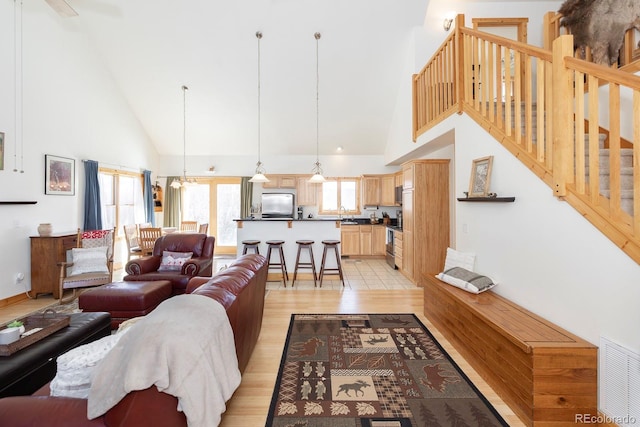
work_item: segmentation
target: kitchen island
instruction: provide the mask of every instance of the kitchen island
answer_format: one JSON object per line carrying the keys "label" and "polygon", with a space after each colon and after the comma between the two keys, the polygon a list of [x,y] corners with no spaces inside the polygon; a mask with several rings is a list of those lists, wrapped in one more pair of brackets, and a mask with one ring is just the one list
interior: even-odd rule
{"label": "kitchen island", "polygon": [[[237,251],[238,256],[242,255],[243,246],[241,242],[245,240],[257,240],[261,242],[259,246],[260,254],[266,256],[268,247],[266,240],[281,240],[285,242],[282,246],[289,275],[288,286],[292,283],[298,246],[296,240],[314,240],[313,251],[317,274],[319,274],[323,250],[322,240],[341,240],[341,221],[337,218],[318,218],[297,220],[284,218],[272,219],[248,219],[237,219],[237,240],[238,244]],[[332,268],[336,267],[335,257],[333,251],[329,251],[326,263],[326,268]],[[298,275],[298,279],[303,278],[308,281],[311,277],[311,271],[307,269],[301,269]],[[308,262],[307,250],[301,253],[301,262]],[[273,261],[277,260],[277,255],[272,255]],[[270,273],[275,273],[276,269],[272,269]]]}

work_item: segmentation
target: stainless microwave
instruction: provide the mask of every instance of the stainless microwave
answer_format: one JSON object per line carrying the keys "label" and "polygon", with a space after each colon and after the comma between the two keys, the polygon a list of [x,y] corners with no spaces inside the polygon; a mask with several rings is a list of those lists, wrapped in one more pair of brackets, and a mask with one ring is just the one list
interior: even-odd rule
{"label": "stainless microwave", "polygon": [[402,205],[402,197],[403,187],[401,186],[396,186],[395,189],[395,203],[399,205]]}

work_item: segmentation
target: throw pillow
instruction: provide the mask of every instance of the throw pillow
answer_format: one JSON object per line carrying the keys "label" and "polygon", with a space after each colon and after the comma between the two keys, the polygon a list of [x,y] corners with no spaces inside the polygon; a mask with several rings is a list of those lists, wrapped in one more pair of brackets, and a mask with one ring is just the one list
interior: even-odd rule
{"label": "throw pillow", "polygon": [[93,248],[71,248],[71,261],[73,263],[67,275],[72,276],[85,273],[104,273],[108,274],[109,270],[107,264],[107,247],[97,247]]}
{"label": "throw pillow", "polygon": [[85,345],[80,346],[65,353],[57,358],[57,368],[56,375],[50,384],[50,396],[59,396],[88,399],[92,376],[94,368],[114,346],[124,334],[120,333],[107,336]]}
{"label": "throw pillow", "polygon": [[460,267],[455,267],[438,274],[436,277],[445,282],[469,292],[477,294],[488,290],[496,285],[491,279]]}
{"label": "throw pillow", "polygon": [[180,271],[184,263],[191,259],[193,254],[192,252],[179,252],[163,251],[163,255],[162,257],[161,264],[158,269],[159,272],[166,271]]}
{"label": "throw pillow", "polygon": [[476,255],[472,253],[461,252],[451,248],[447,248],[444,270],[443,271],[449,270],[455,267],[459,267],[463,268],[467,270],[473,271],[475,264],[475,259]]}

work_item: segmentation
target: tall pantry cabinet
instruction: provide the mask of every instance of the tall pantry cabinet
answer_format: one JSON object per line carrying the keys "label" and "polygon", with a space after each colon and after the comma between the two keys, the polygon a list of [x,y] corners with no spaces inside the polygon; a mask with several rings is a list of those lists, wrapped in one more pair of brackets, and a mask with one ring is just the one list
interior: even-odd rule
{"label": "tall pantry cabinet", "polygon": [[430,159],[426,160],[413,160],[402,164],[403,184],[403,273],[411,280],[416,283],[421,284],[423,274],[434,274],[442,271],[450,236],[449,201],[449,159]]}

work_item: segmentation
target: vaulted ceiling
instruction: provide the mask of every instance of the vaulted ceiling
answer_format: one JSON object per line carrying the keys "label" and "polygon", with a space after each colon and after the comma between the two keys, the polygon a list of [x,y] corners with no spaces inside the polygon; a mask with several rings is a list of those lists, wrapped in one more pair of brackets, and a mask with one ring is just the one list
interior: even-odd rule
{"label": "vaulted ceiling", "polygon": [[260,75],[261,149],[263,154],[313,155],[316,150],[316,33],[321,32],[318,48],[319,101],[318,128],[321,154],[333,154],[337,146],[343,146],[346,154],[383,154],[400,84],[411,85],[401,70],[414,29],[423,23],[428,0],[179,0],[66,0],[79,16],[60,19],[62,23],[85,32],[161,155],[183,155],[183,85],[190,87],[186,94],[186,155],[238,155],[255,153],[258,142],[258,30],[264,34],[260,42],[261,70]]}

